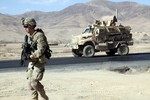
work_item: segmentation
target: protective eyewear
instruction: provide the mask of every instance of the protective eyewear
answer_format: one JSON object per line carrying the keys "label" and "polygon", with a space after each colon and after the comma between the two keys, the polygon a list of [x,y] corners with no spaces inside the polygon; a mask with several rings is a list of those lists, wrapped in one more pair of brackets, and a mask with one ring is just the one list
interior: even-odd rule
{"label": "protective eyewear", "polygon": [[24,25],[24,28],[28,28],[28,25]]}

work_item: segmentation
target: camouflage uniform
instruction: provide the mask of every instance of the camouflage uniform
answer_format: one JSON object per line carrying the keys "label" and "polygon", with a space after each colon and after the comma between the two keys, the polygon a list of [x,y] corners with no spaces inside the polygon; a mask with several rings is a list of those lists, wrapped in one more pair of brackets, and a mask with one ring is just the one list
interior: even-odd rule
{"label": "camouflage uniform", "polygon": [[[32,45],[34,44],[34,47],[31,53],[31,55],[29,61],[27,72],[27,74],[28,84],[31,91],[32,96],[32,100],[38,100],[38,94],[40,94],[42,99],[43,100],[48,100],[48,98],[45,92],[44,87],[40,82],[42,80],[45,68],[44,68],[46,61],[46,59],[44,53],[47,44],[46,43],[47,41],[45,36],[44,33],[40,32],[35,30],[35,32],[33,34],[28,36],[28,43]],[[26,18],[25,20],[24,18],[24,23],[22,24],[27,24],[36,25],[36,23],[34,19]]]}

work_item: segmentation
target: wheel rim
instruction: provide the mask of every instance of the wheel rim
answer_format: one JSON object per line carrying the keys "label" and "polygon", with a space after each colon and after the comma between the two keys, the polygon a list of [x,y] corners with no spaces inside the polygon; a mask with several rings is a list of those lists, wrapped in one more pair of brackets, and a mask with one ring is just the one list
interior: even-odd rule
{"label": "wheel rim", "polygon": [[129,49],[127,45],[125,44],[123,44],[119,46],[118,50],[118,54],[121,55],[127,55],[129,51]]}
{"label": "wheel rim", "polygon": [[86,51],[86,55],[91,55],[92,53],[92,49],[90,47],[85,50]]}
{"label": "wheel rim", "polygon": [[88,45],[88,46],[85,47],[83,51],[84,56],[86,57],[90,57],[94,56],[95,52],[93,46]]}

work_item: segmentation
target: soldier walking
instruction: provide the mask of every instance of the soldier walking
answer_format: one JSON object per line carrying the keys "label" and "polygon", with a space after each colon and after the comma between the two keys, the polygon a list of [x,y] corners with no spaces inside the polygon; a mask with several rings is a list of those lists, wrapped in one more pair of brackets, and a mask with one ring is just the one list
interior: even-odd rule
{"label": "soldier walking", "polygon": [[31,52],[29,56],[28,57],[29,64],[28,65],[27,74],[27,78],[30,91],[31,89],[32,100],[39,100],[38,97],[40,95],[42,99],[43,100],[49,100],[48,97],[45,92],[44,87],[40,82],[42,80],[45,68],[46,58],[44,54],[45,51],[47,46],[47,41],[46,37],[41,29],[35,29],[36,25],[36,23],[35,19],[31,18],[23,18],[22,21],[23,26],[25,30],[28,34],[27,33],[28,37],[28,41],[27,39],[28,44],[30,44]]}

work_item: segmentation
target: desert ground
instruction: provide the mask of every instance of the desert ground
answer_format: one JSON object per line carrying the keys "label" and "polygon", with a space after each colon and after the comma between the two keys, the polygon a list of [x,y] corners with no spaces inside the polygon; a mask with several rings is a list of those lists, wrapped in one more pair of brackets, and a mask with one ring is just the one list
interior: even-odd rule
{"label": "desert ground", "polygon": [[[140,72],[133,71],[123,74],[115,72],[113,72],[105,70],[73,70],[71,69],[63,70],[56,69],[54,70],[47,68],[45,75],[42,81],[41,81],[45,87],[46,92],[49,97],[50,100],[149,100],[150,98],[150,75],[149,71]],[[25,69],[22,69],[18,68],[20,69],[1,70],[0,73],[0,99],[3,100],[30,100],[30,93],[28,87],[27,89],[26,74]],[[76,65],[71,65],[72,67],[76,67]],[[85,66],[84,64],[80,67]]]}
{"label": "desert ground", "polygon": [[[65,70],[61,70],[58,66],[62,66],[61,65],[57,65],[55,69],[51,69],[47,67],[46,68],[45,76],[44,77],[42,81],[41,81],[45,87],[46,92],[49,97],[50,100],[150,100],[150,74],[149,70],[142,71],[136,71],[133,69],[128,72],[122,74],[122,73],[115,72],[103,69],[98,69],[92,70],[88,69],[79,70],[77,69],[75,70],[71,68],[76,68],[76,66],[80,67],[88,66],[83,64],[84,65],[62,65],[64,66],[72,66],[70,67],[66,67]],[[14,68],[10,69],[0,69],[0,99],[3,100],[30,100],[30,93],[28,87],[27,89],[26,74],[26,68]],[[22,44],[1,44],[0,51],[0,59],[3,60],[7,60],[20,59],[21,45]],[[53,51],[52,57],[57,57],[72,56],[72,55],[69,48],[64,45],[61,45],[57,46],[50,46]],[[137,43],[130,47],[130,53],[142,53],[149,52],[150,50],[149,43]],[[97,54],[99,55],[99,54],[103,55],[106,54],[102,52]],[[90,66],[96,66],[91,64]]]}

